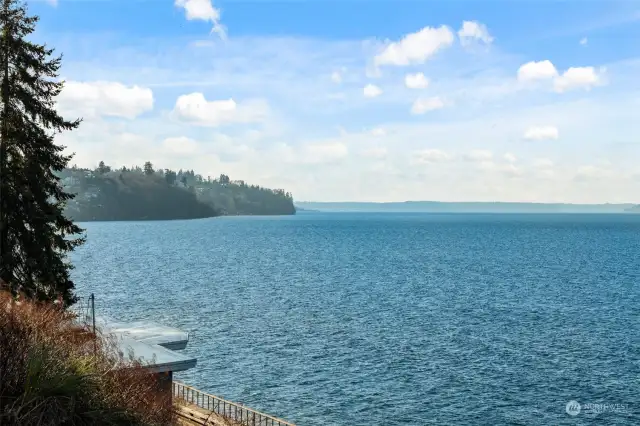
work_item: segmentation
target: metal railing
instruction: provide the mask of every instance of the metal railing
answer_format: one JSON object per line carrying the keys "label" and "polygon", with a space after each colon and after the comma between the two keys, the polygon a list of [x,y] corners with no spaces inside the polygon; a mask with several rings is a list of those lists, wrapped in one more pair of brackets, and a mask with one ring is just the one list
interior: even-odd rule
{"label": "metal railing", "polygon": [[252,426],[295,426],[294,424],[278,418],[265,414],[244,406],[240,404],[225,400],[216,396],[204,393],[192,387],[179,382],[173,381],[173,395],[177,398],[206,410],[210,411],[227,420],[232,424]]}
{"label": "metal railing", "polygon": [[83,297],[79,298],[78,302],[74,305],[69,308],[70,311],[77,315],[77,320],[80,324],[89,328],[95,333],[95,297],[92,292],[87,298]]}

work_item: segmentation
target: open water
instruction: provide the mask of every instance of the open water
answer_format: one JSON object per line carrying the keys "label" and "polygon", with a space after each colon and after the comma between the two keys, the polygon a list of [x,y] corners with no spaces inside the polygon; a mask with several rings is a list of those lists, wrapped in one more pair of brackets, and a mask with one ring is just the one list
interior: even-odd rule
{"label": "open water", "polygon": [[[640,424],[640,215],[519,215],[307,213],[292,217],[230,217],[188,221],[84,223],[89,241],[73,255],[78,293],[96,292],[98,313],[124,320],[153,320],[192,332],[187,352],[198,357],[198,367],[178,377],[193,386],[304,425],[357,426],[361,425],[554,424]],[[581,412],[572,417],[565,409],[571,399],[581,403]]]}

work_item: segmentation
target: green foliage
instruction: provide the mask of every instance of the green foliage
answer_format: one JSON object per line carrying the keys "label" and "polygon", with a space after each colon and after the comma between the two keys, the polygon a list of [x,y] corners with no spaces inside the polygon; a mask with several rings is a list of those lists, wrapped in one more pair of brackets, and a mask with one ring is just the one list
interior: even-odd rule
{"label": "green foliage", "polygon": [[60,174],[68,190],[79,195],[68,206],[68,214],[78,221],[103,220],[138,220],[199,218],[220,215],[284,215],[295,214],[292,195],[282,190],[274,190],[247,184],[243,181],[232,181],[227,175],[221,174],[218,180],[206,179],[192,171],[161,169],[154,171],[150,162],[145,163],[143,168],[135,166],[130,169],[124,167],[118,171],[103,173],[103,169],[112,169],[101,162],[95,170],[73,168],[65,170]]}
{"label": "green foliage", "polygon": [[77,221],[142,220],[159,220],[203,218],[219,215],[214,209],[198,200],[194,194],[168,183],[165,177],[144,172],[130,171],[117,171],[101,174],[98,168],[94,171],[83,169],[67,169],[60,174],[67,188],[78,195],[67,207],[67,213]]}
{"label": "green foliage", "polygon": [[172,185],[176,182],[177,176],[176,172],[172,171],[173,170],[166,169],[165,172],[165,179],[168,185]]}
{"label": "green foliage", "polygon": [[147,161],[148,162],[145,162],[143,170],[144,170],[145,175],[152,175],[154,174],[154,170],[151,162]]}
{"label": "green foliage", "polygon": [[71,157],[62,154],[63,147],[54,144],[54,134],[77,128],[81,120],[66,121],[55,111],[55,98],[61,92],[63,84],[57,80],[61,57],[52,57],[53,49],[27,41],[39,18],[27,16],[26,6],[16,0],[1,0],[0,11],[1,48],[0,53],[1,106],[0,123],[0,279],[6,283],[14,294],[21,292],[28,297],[51,301],[61,294],[66,304],[74,303],[73,289],[74,285],[69,276],[70,265],[65,257],[67,253],[83,242],[83,238],[72,238],[82,231],[63,215],[65,204],[74,197],[65,192],[55,173],[63,170]]}

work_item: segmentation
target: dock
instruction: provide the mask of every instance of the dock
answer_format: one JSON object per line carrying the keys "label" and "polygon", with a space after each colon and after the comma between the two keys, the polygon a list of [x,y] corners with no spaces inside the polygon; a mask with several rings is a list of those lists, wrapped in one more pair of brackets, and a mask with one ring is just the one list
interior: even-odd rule
{"label": "dock", "polygon": [[130,356],[140,361],[143,367],[157,375],[159,382],[169,401],[174,405],[176,414],[182,425],[237,426],[241,425],[252,426],[295,426],[293,423],[252,409],[241,404],[230,401],[217,396],[205,393],[183,383],[173,380],[173,373],[195,368],[197,364],[197,359],[178,352],[186,348],[189,338],[189,334],[178,329],[146,321],[120,322],[101,317],[95,317],[95,328],[103,335],[113,337],[118,351],[125,359]]}

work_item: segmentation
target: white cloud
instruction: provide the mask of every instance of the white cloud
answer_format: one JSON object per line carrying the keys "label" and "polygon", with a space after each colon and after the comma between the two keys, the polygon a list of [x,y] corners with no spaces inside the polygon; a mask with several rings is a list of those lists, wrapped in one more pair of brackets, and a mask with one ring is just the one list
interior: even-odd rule
{"label": "white cloud", "polygon": [[439,163],[448,161],[452,159],[452,156],[446,152],[438,149],[426,149],[413,152],[412,159],[412,164],[424,164]]}
{"label": "white cloud", "polygon": [[468,161],[479,162],[491,162],[493,159],[493,153],[488,150],[473,150],[468,152],[463,155],[463,158]]}
{"label": "white cloud", "polygon": [[468,45],[475,41],[480,41],[486,44],[492,44],[493,38],[489,33],[487,27],[483,24],[476,21],[464,21],[458,33],[460,41],[463,46]]}
{"label": "white cloud", "polygon": [[549,60],[537,61],[533,61],[523,64],[518,70],[518,80],[526,82],[527,81],[544,80],[553,78],[557,76],[558,72],[554,65]]}
{"label": "white cloud", "polygon": [[412,89],[423,89],[428,87],[429,81],[422,72],[419,72],[414,74],[407,74],[405,77],[405,87]]}
{"label": "white cloud", "polygon": [[571,67],[560,76],[555,79],[554,83],[554,87],[557,92],[563,92],[575,89],[580,89],[580,88],[588,90],[592,87],[601,83],[601,76],[595,71],[594,67]]}
{"label": "white cloud", "polygon": [[522,82],[530,82],[544,80],[552,80],[555,91],[560,93],[575,89],[583,88],[588,90],[592,87],[603,83],[602,79],[603,69],[598,73],[594,67],[570,67],[565,72],[560,75],[554,64],[547,60],[536,62],[532,61],[522,65],[518,71],[518,80]]}
{"label": "white cloud", "polygon": [[387,135],[385,129],[378,127],[373,129],[370,132],[372,136],[374,136],[379,137]]}
{"label": "white cloud", "polygon": [[585,37],[581,39],[579,43],[580,43],[580,45],[586,46],[588,44],[588,40],[587,37]]}
{"label": "white cloud", "polygon": [[[132,120],[86,119],[78,129],[55,137],[77,155],[72,162],[89,167],[103,159],[113,166],[140,164],[149,159],[158,167],[193,169],[204,175],[228,174],[233,178],[270,187],[281,187],[293,192],[296,200],[360,200],[399,201],[408,199],[595,202],[640,201],[640,180],[631,179],[640,155],[640,145],[632,143],[640,128],[637,118],[640,62],[592,63],[597,71],[605,65],[612,84],[587,93],[559,97],[553,92],[556,75],[530,85],[544,90],[534,91],[515,79],[522,50],[502,51],[507,45],[485,50],[481,55],[469,55],[457,46],[424,67],[384,68],[378,80],[368,80],[362,73],[379,51],[377,42],[281,36],[232,37],[223,45],[212,36],[210,45],[195,47],[186,36],[157,38],[152,45],[134,38],[121,43],[85,35],[68,41],[46,40],[61,51],[72,53],[64,59],[64,74],[68,81],[118,80],[128,88],[144,86],[153,89],[153,110]],[[236,110],[187,120],[196,124],[241,123],[217,128],[184,124],[173,110],[179,95],[200,93],[207,102],[234,101]],[[552,125],[563,129],[562,143],[521,143],[517,141],[531,125]],[[419,119],[408,114],[414,99],[440,95],[446,107]],[[574,179],[583,163],[605,168],[599,160],[606,157],[613,164],[605,178],[585,184]],[[427,91],[413,94],[405,87],[405,74],[423,71],[432,81]],[[491,160],[464,161],[463,154],[480,147],[495,153]],[[369,82],[382,88],[385,93],[372,101],[360,93]],[[536,157],[549,157],[558,164],[550,169],[533,167]],[[333,71],[341,73],[342,85],[336,85],[330,78]],[[424,148],[440,148],[415,157],[413,152]],[[251,108],[262,105],[267,113],[255,115]],[[515,154],[516,163],[504,157],[505,151]],[[86,107],[71,117],[88,115]],[[328,98],[339,91],[342,101]],[[386,134],[376,137],[376,129],[384,129]],[[409,167],[426,163],[435,165]]]}
{"label": "white cloud", "polygon": [[331,79],[334,83],[338,84],[342,82],[342,77],[340,73],[341,72],[335,71],[331,74]]}
{"label": "white cloud", "polygon": [[428,98],[420,98],[415,100],[411,108],[411,113],[415,115],[420,115],[425,113],[443,108],[445,105],[444,101],[439,97],[432,97]]}
{"label": "white cloud", "polygon": [[381,89],[377,86],[372,84],[367,84],[363,89],[363,95],[366,97],[371,98],[376,97],[382,94],[383,93]]}
{"label": "white cloud", "polygon": [[183,8],[185,11],[187,20],[201,20],[210,22],[213,26],[211,31],[219,34],[222,39],[226,38],[226,29],[220,22],[221,13],[219,8],[214,7],[211,0],[175,0],[175,6]]}
{"label": "white cloud", "polygon": [[559,136],[559,132],[557,127],[553,126],[535,126],[527,129],[522,137],[526,140],[535,141],[552,140],[556,140]]}
{"label": "white cloud", "polygon": [[412,64],[420,64],[425,62],[439,51],[452,45],[454,40],[454,35],[450,28],[444,25],[437,28],[429,27],[425,27],[417,32],[408,34],[399,41],[388,43],[380,53],[374,57],[374,64],[377,66],[385,65],[406,66]]}
{"label": "white cloud", "polygon": [[264,120],[268,114],[268,106],[265,101],[257,100],[253,100],[238,104],[231,98],[224,100],[207,101],[202,93],[195,92],[193,93],[179,96],[175,104],[173,115],[178,119],[200,125],[213,127],[233,123],[246,123],[259,122]]}
{"label": "white cloud", "polygon": [[133,119],[145,112],[153,109],[154,99],[152,89],[136,86],[126,86],[120,83],[102,81],[88,82],[66,81],[63,90],[57,100],[59,110],[65,115],[85,117],[109,116]]}
{"label": "white cloud", "polygon": [[504,160],[508,162],[509,163],[514,163],[517,161],[517,157],[514,154],[510,153],[505,153],[503,156]]}
{"label": "white cloud", "polygon": [[55,7],[58,5],[58,0],[45,0],[46,2],[47,3],[52,6]]}

